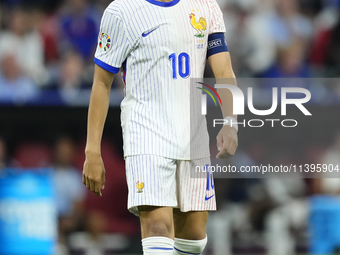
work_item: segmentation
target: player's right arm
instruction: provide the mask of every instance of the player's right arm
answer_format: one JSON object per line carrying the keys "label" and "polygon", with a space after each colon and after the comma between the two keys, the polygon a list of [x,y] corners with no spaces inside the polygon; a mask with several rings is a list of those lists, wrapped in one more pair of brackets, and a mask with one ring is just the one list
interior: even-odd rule
{"label": "player's right arm", "polygon": [[132,40],[129,35],[122,19],[118,15],[119,7],[113,1],[104,13],[101,22],[97,48],[95,55],[95,71],[88,115],[88,121],[87,140],[85,152],[86,158],[83,170],[83,183],[93,192],[101,197],[101,190],[104,186],[105,180],[105,171],[103,162],[101,156],[101,142],[103,129],[107,114],[109,105],[109,98],[111,87],[115,73],[118,73],[123,63],[127,58],[132,48]]}
{"label": "player's right arm", "polygon": [[87,138],[85,153],[86,157],[83,169],[83,183],[93,192],[99,196],[102,196],[101,191],[104,187],[105,181],[105,170],[101,155],[101,142],[104,125],[107,115],[109,104],[109,99],[112,82],[113,82],[114,74],[109,72],[97,65],[95,65],[94,79],[88,113]]}

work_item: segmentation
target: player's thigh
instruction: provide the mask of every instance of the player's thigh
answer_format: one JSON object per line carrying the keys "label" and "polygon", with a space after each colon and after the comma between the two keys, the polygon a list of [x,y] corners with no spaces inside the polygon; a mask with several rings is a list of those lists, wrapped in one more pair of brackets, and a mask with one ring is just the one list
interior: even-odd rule
{"label": "player's thigh", "polygon": [[177,174],[176,172],[177,188],[178,207],[182,212],[197,211],[212,211],[216,210],[216,202],[214,185],[212,173],[207,172],[209,168],[205,167],[210,165],[210,158],[203,158],[201,159],[196,159],[189,161],[178,161],[177,164]]}
{"label": "player's thigh", "polygon": [[163,236],[168,237],[173,239],[174,237],[173,209],[172,207],[167,207],[145,206],[138,206],[140,220],[141,224],[141,228],[142,238],[145,238],[155,236]]}
{"label": "player's thigh", "polygon": [[125,158],[126,166],[126,173],[128,188],[128,209],[137,216],[139,216],[138,206],[176,207],[178,204],[176,194],[176,165],[175,160],[153,155],[138,155],[134,156],[130,156]]}
{"label": "player's thigh", "polygon": [[176,207],[173,211],[174,219],[175,237],[183,239],[194,240],[203,240],[206,236],[206,226],[208,218],[208,211],[196,211],[182,212]]}

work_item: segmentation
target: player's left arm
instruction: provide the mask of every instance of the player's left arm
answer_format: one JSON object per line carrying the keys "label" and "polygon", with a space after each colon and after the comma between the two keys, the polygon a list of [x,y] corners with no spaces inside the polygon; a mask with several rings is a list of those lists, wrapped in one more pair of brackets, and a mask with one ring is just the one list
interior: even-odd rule
{"label": "player's left arm", "polygon": [[[228,51],[223,51],[212,55],[208,57],[208,60],[218,84],[226,84],[233,85],[237,86],[236,79],[235,75],[232,68],[231,59],[230,55]],[[230,157],[234,155],[238,146],[237,129],[233,126],[228,125],[224,125],[220,131],[217,137],[217,145],[219,153],[217,154],[216,158],[226,158]],[[227,89],[216,89],[221,98],[222,104],[221,108],[223,116],[223,118],[231,117],[237,121],[237,116],[233,114],[233,100],[232,93]]]}

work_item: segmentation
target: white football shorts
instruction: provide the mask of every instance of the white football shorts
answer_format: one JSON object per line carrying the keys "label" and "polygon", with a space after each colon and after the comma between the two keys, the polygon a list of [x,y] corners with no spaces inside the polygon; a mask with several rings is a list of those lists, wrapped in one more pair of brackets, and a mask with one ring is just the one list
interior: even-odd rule
{"label": "white football shorts", "polygon": [[126,168],[126,173],[128,188],[128,210],[137,216],[139,215],[137,207],[142,205],[171,207],[178,208],[183,212],[194,211],[209,211],[216,210],[216,204],[214,184],[212,174],[205,171],[210,164],[210,157],[206,158],[188,161],[171,159],[155,155],[138,155],[134,156],[129,156],[125,158]]}

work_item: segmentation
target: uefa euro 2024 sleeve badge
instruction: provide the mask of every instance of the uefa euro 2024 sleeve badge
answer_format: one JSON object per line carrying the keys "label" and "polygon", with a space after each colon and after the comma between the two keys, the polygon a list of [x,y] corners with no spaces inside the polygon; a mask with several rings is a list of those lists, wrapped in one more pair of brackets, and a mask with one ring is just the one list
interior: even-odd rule
{"label": "uefa euro 2024 sleeve badge", "polygon": [[104,50],[105,52],[110,50],[111,46],[111,39],[108,34],[104,33],[101,33],[99,37],[99,45],[100,49]]}

